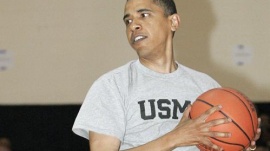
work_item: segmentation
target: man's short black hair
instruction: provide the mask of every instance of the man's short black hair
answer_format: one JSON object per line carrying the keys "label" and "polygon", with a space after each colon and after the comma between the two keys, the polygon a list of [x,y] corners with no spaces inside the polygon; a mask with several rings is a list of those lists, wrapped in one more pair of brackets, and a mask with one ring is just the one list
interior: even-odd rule
{"label": "man's short black hair", "polygon": [[176,6],[174,0],[153,0],[154,3],[155,1],[155,3],[163,8],[165,13],[165,16],[169,16],[173,14],[176,14],[177,12]]}
{"label": "man's short black hair", "polygon": [[[177,11],[174,0],[153,0],[153,2],[160,6],[164,9],[165,14],[163,15],[168,16],[169,16],[173,14],[176,14],[177,12]],[[126,0],[128,1],[130,0]]]}

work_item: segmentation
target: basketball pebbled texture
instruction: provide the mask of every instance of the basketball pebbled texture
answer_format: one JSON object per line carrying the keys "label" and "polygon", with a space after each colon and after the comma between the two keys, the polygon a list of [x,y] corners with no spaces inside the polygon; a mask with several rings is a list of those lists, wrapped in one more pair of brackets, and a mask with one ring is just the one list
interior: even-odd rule
{"label": "basketball pebbled texture", "polygon": [[[213,107],[218,105],[222,105],[222,109],[214,113],[206,119],[206,122],[214,119],[223,118],[231,118],[232,122],[225,124],[219,125],[211,128],[211,131],[227,132],[231,132],[231,137],[227,138],[220,138],[222,137],[214,138],[209,138],[213,143],[217,145],[222,147],[224,151],[240,151],[245,149],[250,146],[250,144],[254,137],[255,137],[258,125],[257,114],[256,109],[254,105],[245,95],[238,91],[234,89],[230,88],[214,88],[200,95],[193,104],[190,113],[190,118],[194,119],[199,116],[207,110]],[[203,145],[196,145],[202,151],[208,151],[208,149]]]}

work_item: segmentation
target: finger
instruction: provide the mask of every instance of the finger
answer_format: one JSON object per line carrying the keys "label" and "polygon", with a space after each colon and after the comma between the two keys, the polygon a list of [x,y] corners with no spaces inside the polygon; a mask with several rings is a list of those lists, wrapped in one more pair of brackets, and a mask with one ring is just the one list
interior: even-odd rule
{"label": "finger", "polygon": [[229,132],[222,132],[212,131],[208,131],[210,132],[205,132],[201,133],[202,135],[215,138],[227,138],[231,137],[231,133]]}
{"label": "finger", "polygon": [[256,142],[255,141],[251,141],[251,142],[250,146],[245,150],[247,151],[252,151],[256,150]]}
{"label": "finger", "polygon": [[189,104],[186,108],[183,114],[183,116],[181,120],[181,121],[185,121],[185,120],[189,119],[189,114],[191,110],[191,105]]}
{"label": "finger", "polygon": [[257,128],[257,131],[255,136],[254,141],[256,141],[260,138],[261,132],[261,128]]}
{"label": "finger", "polygon": [[252,145],[245,150],[247,151],[255,151],[256,149],[256,145]]}
{"label": "finger", "polygon": [[260,126],[261,124],[261,118],[258,118],[258,127],[256,133],[256,134],[253,140],[256,141],[260,138],[261,134],[261,130]]}
{"label": "finger", "polygon": [[200,116],[199,115],[198,120],[203,121],[204,121],[212,114],[217,111],[221,110],[222,106],[220,105],[216,106],[215,106],[206,111]]}
{"label": "finger", "polygon": [[258,118],[258,127],[261,127],[261,118]]}
{"label": "finger", "polygon": [[[215,119],[205,123],[200,126],[202,132],[211,132],[211,127],[217,126],[223,124],[230,123],[233,121],[229,118],[223,118],[219,119]],[[226,134],[226,136],[229,135],[231,134]],[[214,138],[214,135],[213,136]]]}
{"label": "finger", "polygon": [[208,150],[210,150],[213,151],[211,150],[220,151],[222,150],[222,148],[214,144],[207,138],[202,142],[202,143],[205,149],[206,148]]}
{"label": "finger", "polygon": [[252,141],[250,146],[255,146],[256,144],[256,142],[254,141]]}
{"label": "finger", "polygon": [[219,119],[215,119],[205,123],[204,126],[209,127],[217,126],[222,124],[231,123],[232,121],[232,119],[230,118],[221,118]]}

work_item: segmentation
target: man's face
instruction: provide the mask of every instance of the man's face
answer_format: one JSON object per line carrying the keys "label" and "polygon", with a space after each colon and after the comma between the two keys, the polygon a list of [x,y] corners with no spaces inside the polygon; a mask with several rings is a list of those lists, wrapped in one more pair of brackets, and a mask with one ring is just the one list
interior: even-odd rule
{"label": "man's face", "polygon": [[10,149],[4,146],[0,146],[0,151],[10,151]]}
{"label": "man's face", "polygon": [[165,17],[163,8],[154,3],[153,0],[129,0],[126,4],[125,8],[124,17],[124,21],[126,25],[126,32],[128,40],[130,44],[137,52],[141,56],[146,56],[154,53],[158,53],[165,50],[168,44],[170,44],[172,37],[171,24],[170,17]]}

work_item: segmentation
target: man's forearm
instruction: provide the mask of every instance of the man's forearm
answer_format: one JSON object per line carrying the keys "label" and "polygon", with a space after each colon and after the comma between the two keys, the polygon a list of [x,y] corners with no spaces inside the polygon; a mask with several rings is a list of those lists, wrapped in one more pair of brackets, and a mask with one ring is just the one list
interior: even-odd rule
{"label": "man's forearm", "polygon": [[148,150],[155,151],[170,151],[176,148],[174,147],[176,146],[173,140],[172,139],[172,135],[173,135],[172,133],[168,133],[163,136],[152,141],[140,146],[130,149],[124,150],[127,151],[150,151]]}

